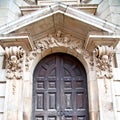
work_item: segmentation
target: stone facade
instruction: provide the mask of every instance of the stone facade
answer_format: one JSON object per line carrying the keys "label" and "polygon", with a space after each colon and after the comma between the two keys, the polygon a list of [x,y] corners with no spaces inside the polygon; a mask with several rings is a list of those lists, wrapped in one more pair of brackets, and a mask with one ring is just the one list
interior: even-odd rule
{"label": "stone facade", "polygon": [[[20,9],[17,8],[18,12],[13,15],[15,15],[14,19],[19,16],[18,13],[21,8],[21,16],[25,15],[19,19],[1,26],[0,31],[0,97],[0,120],[31,120],[32,112],[32,100],[33,94],[32,90],[33,86],[33,73],[36,66],[40,60],[46,56],[51,54],[60,52],[64,53],[69,54],[77,58],[82,63],[85,68],[87,75],[88,96],[89,110],[89,120],[119,120],[120,116],[120,78],[119,74],[120,70],[119,57],[119,42],[120,38],[119,13],[118,7],[120,2],[116,0],[116,1],[109,0],[107,3],[106,0],[100,1],[94,0],[68,1],[66,0],[64,4],[60,3],[52,4],[55,2],[49,0],[45,2],[38,0],[37,1],[31,0],[19,0],[13,1],[11,0],[12,4],[16,2]],[[104,14],[101,7],[104,2],[105,13]],[[9,17],[5,11],[7,18],[12,21]],[[2,24],[6,23],[7,21],[2,20]],[[13,8],[7,7],[11,12]],[[98,8],[95,7],[94,3],[97,4]],[[8,0],[3,6],[8,4]],[[44,7],[44,5],[49,5],[51,6]],[[31,4],[37,5],[32,7]],[[76,9],[77,5],[81,6]],[[27,8],[27,16],[25,10]],[[107,22],[108,19],[112,23]],[[36,11],[36,8],[41,10]],[[88,8],[92,6],[92,9]],[[31,14],[31,10],[34,11]],[[4,15],[2,18],[5,19]],[[100,16],[103,20],[99,18]],[[42,4],[42,7],[39,6]]]}

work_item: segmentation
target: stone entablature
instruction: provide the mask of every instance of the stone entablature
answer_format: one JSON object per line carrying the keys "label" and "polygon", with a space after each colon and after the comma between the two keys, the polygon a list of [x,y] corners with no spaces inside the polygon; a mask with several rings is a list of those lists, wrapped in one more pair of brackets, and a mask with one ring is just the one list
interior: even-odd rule
{"label": "stone entablature", "polygon": [[[58,30],[57,32],[53,34],[49,34],[45,37],[35,41],[34,40],[31,49],[33,46],[33,50],[31,52],[30,47],[31,43],[27,42],[24,44],[29,43],[28,49],[26,49],[26,55],[25,53],[26,58],[25,62],[26,70],[28,70],[30,69],[30,65],[32,65],[32,61],[44,51],[53,48],[59,48],[61,47],[68,48],[71,50],[76,51],[76,53],[80,54],[85,58],[90,58],[86,60],[91,67],[94,63],[94,58],[92,58],[92,52],[95,53],[95,59],[97,71],[97,76],[99,76],[99,78],[102,78],[103,76],[107,78],[112,78],[112,67],[111,65],[113,53],[113,47],[115,47],[115,43],[116,45],[118,41],[118,35],[116,40],[116,37],[113,46],[107,46],[106,44],[108,41],[108,45],[109,45],[114,42],[111,39],[114,39],[112,38],[111,37],[110,41],[106,37],[107,40],[104,46],[104,42],[103,45],[100,45],[100,41],[99,36],[98,34],[98,40],[96,41],[97,37],[96,39],[97,34],[92,40],[91,37],[89,38],[88,42],[85,42],[79,39],[74,37],[70,34],[65,34],[61,32],[63,31]],[[12,43],[6,40],[1,44],[4,46],[7,60],[7,78],[11,79],[14,77],[18,79],[22,78],[18,74],[16,70],[19,70],[19,74],[20,72],[20,64],[22,63],[24,51],[22,47],[19,46],[19,43],[17,43],[17,46],[12,46],[11,47]],[[90,47],[90,43],[95,43],[91,46]],[[105,40],[104,36],[100,36],[101,39],[103,37]],[[9,47],[5,47],[6,44]],[[92,59],[92,63],[91,60],[91,58]],[[15,40],[15,35],[14,38]],[[21,37],[20,39],[22,39]],[[95,41],[94,39],[95,37]],[[98,47],[97,45],[98,43]],[[85,45],[85,49],[84,47]],[[17,47],[18,46],[20,47]],[[13,73],[15,74],[12,74]]]}

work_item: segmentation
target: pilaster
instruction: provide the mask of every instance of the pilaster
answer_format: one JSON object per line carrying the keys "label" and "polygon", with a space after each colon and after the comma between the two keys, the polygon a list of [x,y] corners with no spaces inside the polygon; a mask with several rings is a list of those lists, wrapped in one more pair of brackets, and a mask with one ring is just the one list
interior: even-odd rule
{"label": "pilaster", "polygon": [[112,63],[111,65],[113,54],[113,47],[111,47],[103,45],[104,46],[97,46],[94,52],[94,56],[95,62],[94,64],[96,68],[96,78],[98,86],[99,105],[100,116],[100,120],[114,120],[115,115],[114,114],[113,96],[112,89],[113,78]]}
{"label": "pilaster", "polygon": [[4,51],[2,47],[0,45],[0,120],[3,120],[4,110],[5,96],[5,91],[6,83],[4,75],[4,71],[5,71],[3,68],[4,55]]}
{"label": "pilaster", "polygon": [[7,79],[6,83],[6,87],[5,104],[5,109],[4,120],[23,120],[23,99],[22,101],[23,97],[23,79],[24,63],[24,51],[21,46],[15,47],[17,46],[12,46],[10,47],[6,47],[5,49],[5,53],[7,62],[6,68],[7,66],[6,71],[6,79]]}

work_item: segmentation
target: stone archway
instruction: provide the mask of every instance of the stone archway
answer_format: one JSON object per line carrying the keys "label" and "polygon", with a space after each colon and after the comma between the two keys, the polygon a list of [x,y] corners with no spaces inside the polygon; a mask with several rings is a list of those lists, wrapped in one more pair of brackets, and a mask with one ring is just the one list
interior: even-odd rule
{"label": "stone archway", "polygon": [[[93,60],[91,63],[91,58],[93,58],[92,54],[84,49],[85,48],[82,48],[83,45],[81,41],[79,40],[69,39],[69,36],[59,36],[59,34],[56,36],[52,36],[50,35],[45,38],[41,39],[43,40],[36,41],[35,46],[34,44],[35,48],[33,50],[26,53],[25,52],[24,58],[25,58],[23,62],[22,62],[25,67],[24,66],[24,70],[22,66],[24,73],[22,78],[24,83],[23,89],[24,93],[24,99],[23,103],[24,107],[24,119],[32,120],[31,119],[31,115],[32,115],[30,110],[32,110],[32,98],[33,76],[33,72],[37,63],[41,60],[46,56],[51,54],[60,52],[63,53],[69,54],[73,56],[78,59],[82,63],[85,68],[87,76],[88,95],[89,108],[89,112],[90,120],[94,120],[98,119],[99,113],[99,105],[98,101],[99,97],[98,92],[98,82],[95,75],[96,70],[95,72],[93,65]],[[104,49],[105,48],[106,48],[111,51],[112,50],[108,47],[98,47],[97,49],[96,47],[96,55],[98,56],[95,56],[97,60],[101,62],[98,63],[102,63],[102,59],[101,55],[103,55],[107,53],[109,53],[108,57],[112,56],[111,55],[111,52],[109,52],[104,51]],[[102,50],[105,52],[97,52],[101,50]],[[106,74],[101,74],[106,76],[108,74],[104,73]],[[14,90],[13,86],[12,85],[11,89]],[[100,55],[97,53],[101,53]],[[22,86],[22,82],[21,80],[21,84]],[[10,55],[12,54],[11,52],[10,54]],[[18,89],[16,86],[15,87]],[[10,50],[11,51],[11,47]],[[14,67],[13,65],[12,67]],[[101,69],[100,67],[99,69]],[[52,42],[53,41],[55,42]],[[14,54],[14,51],[13,53]],[[8,55],[9,57],[9,54]]]}
{"label": "stone archway", "polygon": [[[97,85],[96,81],[93,77],[94,70],[93,72],[92,70],[89,63],[90,61],[90,57],[91,57],[87,51],[83,49],[78,47],[74,48],[70,47],[70,45],[65,45],[67,44],[58,43],[60,44],[51,46],[52,44],[48,46],[42,50],[41,49],[36,47],[37,48],[33,50],[26,54],[26,61],[22,63],[25,65],[23,79],[24,79],[23,84],[23,89],[21,89],[24,93],[23,97],[24,101],[23,100],[24,110],[24,119],[27,120],[31,120],[32,102],[32,92],[33,76],[33,72],[36,65],[41,59],[50,54],[60,52],[70,54],[77,58],[84,66],[86,71],[87,77],[88,94],[89,108],[90,108],[89,110],[90,120],[95,119],[98,117],[98,100],[97,102],[98,97],[96,83]],[[12,86],[11,89],[13,89]],[[22,80],[21,83],[22,85]]]}
{"label": "stone archway", "polygon": [[[66,53],[72,55],[77,58],[79,61],[81,61],[81,63],[84,65],[86,72],[87,75],[87,81],[89,81],[87,82],[87,86],[88,86],[89,115],[90,115],[90,120],[92,120],[92,119],[97,119],[98,118],[98,93],[97,93],[98,91],[97,91],[98,88],[97,88],[97,82],[94,76],[94,70],[92,69],[93,66],[91,66],[92,64],[90,62],[92,62],[90,61],[91,57],[93,56],[89,55],[89,53],[85,50],[80,47],[81,46],[80,44],[77,44],[77,41],[76,42],[74,41],[74,42],[70,42],[70,44],[67,43],[66,41],[66,44],[62,43],[62,42],[60,42],[58,44],[53,44],[51,43],[51,44],[46,44],[43,42],[42,47],[40,47],[41,46],[41,43],[39,44],[39,42],[36,42],[36,48],[32,52],[30,52],[28,59],[29,62],[28,62],[28,65],[26,65],[28,70],[30,71],[30,79],[33,80],[33,76],[32,76],[33,74],[31,74],[31,73],[33,73],[34,69],[38,62],[43,59],[42,58],[44,58],[46,56],[54,53],[57,53],[58,52]],[[47,40],[48,38],[46,38],[42,40],[44,41]],[[63,40],[63,38],[60,37],[60,39],[62,39]],[[32,83],[29,84],[33,84],[33,81],[32,81]],[[73,45],[73,43],[75,44],[75,46]],[[31,96],[31,99],[32,99],[32,96]],[[72,46],[74,46],[73,48]],[[71,45],[72,44],[72,46]],[[45,47],[45,46],[47,46]],[[93,94],[93,93],[95,93]],[[81,43],[81,42],[80,42]],[[45,44],[45,45],[44,44]],[[32,87],[32,86],[31,86]],[[31,104],[32,104],[32,103]]]}
{"label": "stone archway", "polygon": [[38,119],[43,120],[47,119],[52,120],[62,120],[66,119],[73,120],[88,120],[88,111],[87,88],[87,79],[85,70],[82,64],[74,57],[70,55],[61,53],[57,53],[44,57],[39,63],[36,67],[34,71],[33,92],[33,120]]}

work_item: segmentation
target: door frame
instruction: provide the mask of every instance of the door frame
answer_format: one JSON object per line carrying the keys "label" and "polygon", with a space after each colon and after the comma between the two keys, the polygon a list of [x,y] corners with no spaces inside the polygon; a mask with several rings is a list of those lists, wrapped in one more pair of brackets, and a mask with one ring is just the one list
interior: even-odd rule
{"label": "door frame", "polygon": [[[69,48],[58,46],[60,47],[57,47],[49,48],[43,51],[35,57],[35,58],[32,62],[29,68],[29,72],[26,73],[28,77],[24,78],[28,80],[29,80],[29,85],[31,89],[29,89],[29,102],[30,103],[26,104],[23,103],[25,108],[29,107],[25,111],[26,115],[29,119],[30,120],[31,120],[32,116],[32,98],[33,94],[32,96],[33,84],[32,86],[33,82],[33,73],[35,68],[38,63],[42,59],[46,56],[50,54],[59,52],[69,54],[77,58],[83,65],[85,69],[87,76],[87,80],[88,96],[89,113],[89,116],[90,120],[97,120],[99,117],[99,109],[98,92],[98,87],[96,79],[94,75],[95,75],[95,71],[92,68],[90,64],[90,60],[91,56],[89,55],[80,53],[80,52],[73,49],[72,50]],[[85,52],[84,49],[83,52]],[[28,110],[29,108],[29,112]]]}
{"label": "door frame", "polygon": [[[36,108],[37,107],[35,103],[36,101],[37,103],[37,91],[41,93],[38,94],[42,94],[46,93],[45,91],[47,90],[47,95],[49,95],[49,92],[54,92],[53,91],[55,92],[57,96],[56,100],[60,99],[57,97],[59,97],[58,94],[62,95],[69,92],[71,95],[72,99],[77,97],[77,93],[84,90],[83,94],[80,95],[84,96],[83,95],[85,96],[83,97],[85,101],[82,103],[84,103],[83,108],[77,109],[78,106],[75,106],[77,105],[78,101],[76,104],[76,105],[74,104],[74,110],[73,108],[71,112],[71,109],[61,108],[59,105],[57,106],[56,111],[56,113],[54,110],[54,114],[57,118],[58,114],[57,116],[58,111],[62,111],[60,112],[64,113],[64,117],[68,114],[73,117],[74,115],[74,118],[76,115],[82,118],[84,114],[85,116],[85,117],[87,120],[89,119],[88,116],[89,116],[88,112],[89,108],[88,104],[88,100],[87,85],[86,72],[84,67],[80,61],[74,57],[68,54],[64,53],[53,53],[55,54],[51,54],[42,59],[37,65],[34,71],[33,77],[34,81],[33,86],[33,120],[34,120],[35,114],[37,113],[38,115],[38,112]],[[48,78],[51,76],[47,76],[45,75],[49,73],[47,72],[47,71],[43,73],[47,73],[41,76],[42,81],[46,82],[44,83],[47,83],[43,85],[46,86],[44,89],[40,88],[39,91],[36,87],[37,83],[41,82],[40,81],[40,80],[38,81],[36,77],[39,77],[39,70],[50,70],[49,72],[51,72],[51,70],[48,68],[52,68],[52,70],[54,65],[55,70],[57,70],[55,75],[56,79],[53,80],[57,85],[54,90],[52,88],[52,91],[47,86],[48,83],[51,78]],[[65,76],[62,76],[60,75],[62,74],[64,75],[63,72],[58,72],[59,70],[63,71],[65,70],[63,70],[66,64],[64,63],[69,63],[67,64],[69,67],[73,67],[73,65],[77,66],[73,69],[69,68],[66,69],[71,73],[70,75],[68,80]],[[65,87],[64,92],[59,86],[63,87],[63,82],[67,81],[71,78],[70,82],[72,83],[70,84],[74,83],[74,86],[72,86],[71,85],[71,89],[66,89]],[[83,86],[84,87],[80,86],[82,87],[78,86],[82,89],[78,89],[75,87],[77,85],[75,85],[77,81],[79,80],[82,80]],[[38,111],[44,114],[42,115],[47,117],[46,114],[50,114],[52,112],[48,110],[45,113],[45,110],[41,111],[42,110]],[[53,65],[50,64],[51,67],[47,67],[46,69],[43,69],[45,68],[40,66],[48,65],[43,63],[45,62],[46,63],[53,62]],[[76,73],[73,71],[75,70],[80,71]],[[42,79],[44,78],[43,77],[46,79],[47,77],[47,81]],[[53,59],[54,61],[51,61],[51,57]],[[49,97],[45,95],[45,98],[47,98]],[[61,100],[63,100],[62,97],[60,97]],[[80,116],[79,114],[83,114],[83,115]],[[62,94],[60,92],[60,91],[64,93]],[[75,103],[76,102],[72,101],[71,102]],[[48,106],[44,107],[47,108],[48,108]],[[79,79],[78,80],[77,80],[75,78]],[[58,104],[58,102],[57,100],[57,104]],[[75,98],[74,100],[76,101]],[[46,99],[45,101],[47,102]],[[59,102],[61,103],[60,100]],[[81,104],[80,101],[79,103]],[[59,110],[58,107],[58,106],[59,106]],[[82,75],[81,73],[82,71]],[[79,72],[79,76],[78,74]],[[46,103],[45,105],[47,105]],[[71,105],[73,105],[72,103]],[[83,110],[84,108],[84,112]],[[42,99],[43,101],[43,98]],[[75,112],[77,113],[74,113]],[[73,112],[73,115],[72,114]]]}

